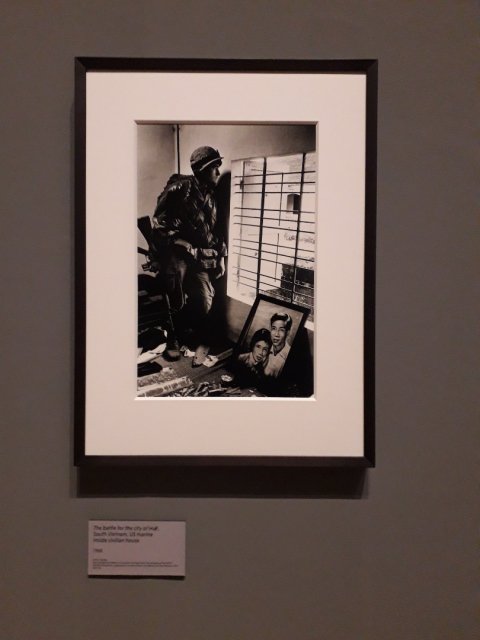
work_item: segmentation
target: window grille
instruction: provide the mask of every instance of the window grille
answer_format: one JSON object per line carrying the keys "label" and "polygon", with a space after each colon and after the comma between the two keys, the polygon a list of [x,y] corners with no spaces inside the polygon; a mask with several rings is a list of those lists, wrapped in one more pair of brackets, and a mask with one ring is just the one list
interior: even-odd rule
{"label": "window grille", "polygon": [[275,156],[233,161],[229,250],[229,263],[228,294],[234,298],[251,302],[259,292],[308,307],[312,311],[308,320],[313,321],[314,305],[315,228],[316,208],[316,177],[315,152],[284,156]]}

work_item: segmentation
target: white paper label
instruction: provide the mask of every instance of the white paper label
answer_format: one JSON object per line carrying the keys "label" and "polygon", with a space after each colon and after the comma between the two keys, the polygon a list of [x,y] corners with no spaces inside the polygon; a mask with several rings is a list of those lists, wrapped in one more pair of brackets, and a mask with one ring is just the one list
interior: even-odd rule
{"label": "white paper label", "polygon": [[185,576],[185,556],[186,522],[146,521],[112,521],[94,520],[89,522],[88,551],[88,575],[95,576]]}

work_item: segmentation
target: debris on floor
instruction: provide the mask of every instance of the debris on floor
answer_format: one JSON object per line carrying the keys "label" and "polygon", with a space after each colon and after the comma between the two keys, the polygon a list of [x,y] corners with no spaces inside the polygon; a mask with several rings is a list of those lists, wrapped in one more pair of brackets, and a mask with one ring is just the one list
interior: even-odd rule
{"label": "debris on floor", "polygon": [[241,391],[240,387],[227,387],[221,384],[205,382],[202,382],[196,385],[192,385],[186,388],[174,392],[170,394],[173,397],[223,397],[229,397],[241,395]]}
{"label": "debris on floor", "polygon": [[144,385],[139,389],[138,394],[139,397],[158,397],[170,395],[175,391],[191,386],[192,382],[188,375],[170,380],[166,380],[162,382],[158,382],[148,385]]}

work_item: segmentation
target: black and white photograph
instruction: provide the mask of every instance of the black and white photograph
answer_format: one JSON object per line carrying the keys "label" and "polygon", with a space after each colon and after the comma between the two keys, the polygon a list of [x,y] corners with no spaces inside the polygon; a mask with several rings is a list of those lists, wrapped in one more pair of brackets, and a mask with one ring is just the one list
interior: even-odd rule
{"label": "black and white photograph", "polygon": [[[310,397],[313,392],[313,337],[315,297],[316,126],[307,124],[238,124],[157,123],[137,125],[138,173],[137,215],[138,285],[138,325],[137,368],[139,397]],[[294,353],[286,359],[298,332]]]}
{"label": "black and white photograph", "polygon": [[[285,460],[371,464],[373,457],[373,406],[376,101],[376,61],[238,61],[109,59],[77,59],[76,72],[76,232],[77,262],[76,311],[76,459],[80,461],[150,459],[153,464],[194,463],[283,464]],[[108,249],[114,243],[114,259]]]}

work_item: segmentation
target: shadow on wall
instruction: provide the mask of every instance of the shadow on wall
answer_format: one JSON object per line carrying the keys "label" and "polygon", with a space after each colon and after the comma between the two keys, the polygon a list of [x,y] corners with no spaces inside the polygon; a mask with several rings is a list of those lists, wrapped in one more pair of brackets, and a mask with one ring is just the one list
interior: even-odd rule
{"label": "shadow on wall", "polygon": [[368,473],[365,469],[349,468],[308,468],[243,466],[239,467],[169,467],[139,466],[84,467],[77,470],[77,497],[84,497],[130,497],[150,496],[177,497],[208,497],[287,498],[364,499],[368,498]]}
{"label": "shadow on wall", "polygon": [[[227,283],[228,263],[225,276],[219,279],[214,282],[215,294],[215,302],[212,311],[212,322],[215,328],[216,335],[225,340],[231,339],[229,333],[227,309],[228,305],[227,298]],[[225,240],[228,247],[228,238],[230,211],[230,203],[231,171],[225,171],[220,178],[216,190],[217,216],[217,222],[218,232]]]}

